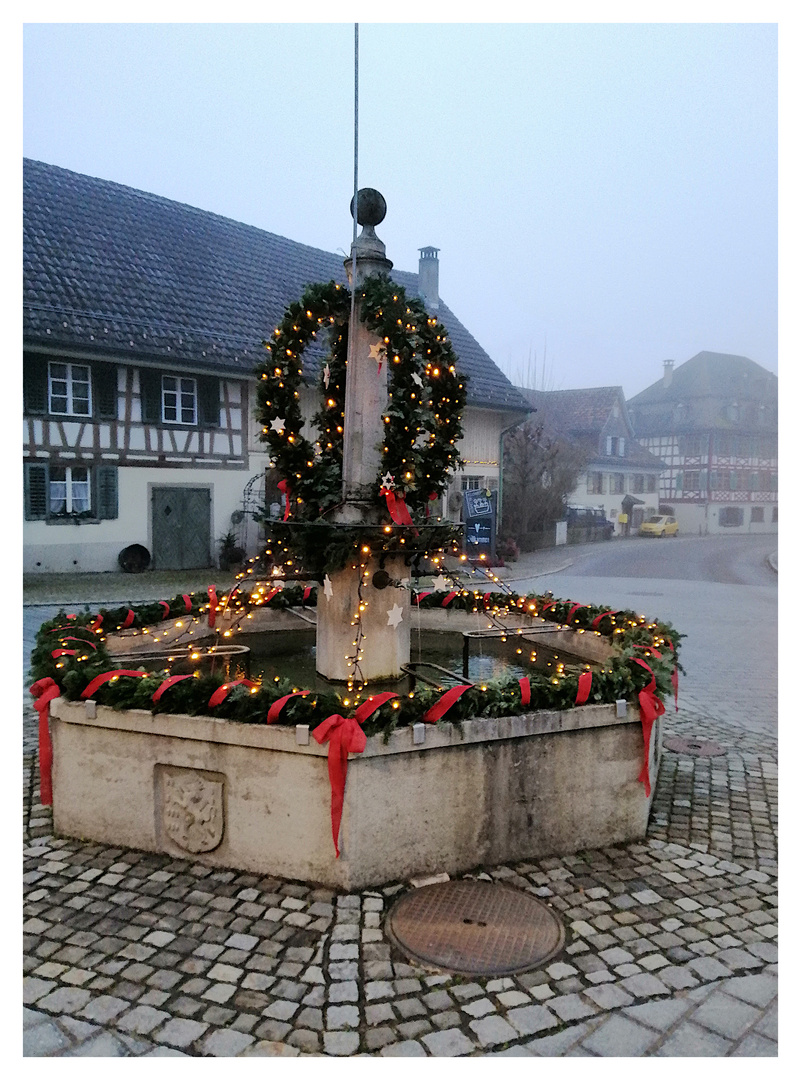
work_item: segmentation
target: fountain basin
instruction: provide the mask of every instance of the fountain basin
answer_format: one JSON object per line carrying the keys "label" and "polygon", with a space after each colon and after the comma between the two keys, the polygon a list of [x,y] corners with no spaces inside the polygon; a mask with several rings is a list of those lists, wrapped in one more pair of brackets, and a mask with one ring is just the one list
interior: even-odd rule
{"label": "fountain basin", "polygon": [[[421,874],[448,872],[604,846],[645,837],[651,802],[637,778],[643,761],[643,738],[638,709],[625,702],[470,721],[419,725],[368,738],[364,754],[349,757],[338,860],[332,844],[327,748],[317,744],[305,726],[260,726],[207,717],[155,714],[145,710],[116,711],[92,701],[72,703],[61,697],[51,704],[55,833],[191,859],[201,863],[355,890]],[[661,717],[653,726],[650,750],[651,781],[654,786],[661,752]]]}

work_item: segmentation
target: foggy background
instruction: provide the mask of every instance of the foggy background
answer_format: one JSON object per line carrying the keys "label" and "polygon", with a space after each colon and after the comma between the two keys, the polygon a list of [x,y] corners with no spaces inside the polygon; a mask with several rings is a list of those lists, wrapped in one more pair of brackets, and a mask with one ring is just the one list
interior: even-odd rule
{"label": "foggy background", "polygon": [[[768,24],[361,24],[359,28],[359,185],[379,188],[388,202],[388,215],[377,231],[397,269],[416,271],[420,246],[440,247],[440,292],[445,302],[513,381],[550,390],[620,384],[629,398],[661,377],[664,358],[681,363],[702,350],[736,353],[777,373],[777,26]],[[190,204],[328,251],[348,252],[352,237],[354,28],[349,24],[29,24],[23,30],[23,155]]]}

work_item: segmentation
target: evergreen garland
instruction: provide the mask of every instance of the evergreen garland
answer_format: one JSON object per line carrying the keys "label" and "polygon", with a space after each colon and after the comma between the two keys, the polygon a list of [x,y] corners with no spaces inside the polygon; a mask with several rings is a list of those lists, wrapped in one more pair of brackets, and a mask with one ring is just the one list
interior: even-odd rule
{"label": "evergreen garland", "polygon": [[[496,619],[527,612],[575,629],[596,630],[616,645],[614,658],[593,672],[589,703],[612,703],[619,699],[632,700],[650,681],[650,675],[635,660],[644,659],[653,671],[660,697],[670,695],[673,667],[682,670],[677,657],[681,636],[670,624],[648,621],[634,613],[586,605],[577,609],[571,601],[555,600],[550,594],[521,596],[503,592],[482,593],[462,588],[453,595],[439,591],[424,595],[413,592],[413,602],[424,608],[443,608],[492,613]],[[105,647],[105,634],[122,628],[130,610],[136,617],[131,625],[143,628],[163,621],[164,607],[147,603],[134,608],[126,606],[69,616],[63,611],[40,628],[30,670],[34,678],[53,677],[65,697],[74,701],[97,675],[121,668]],[[138,708],[160,713],[217,716],[244,723],[265,723],[270,705],[297,688],[285,679],[262,683],[256,690],[236,685],[221,704],[212,709],[207,702],[224,680],[220,674],[206,674],[177,683],[155,704],[151,696],[171,672],[166,669],[136,678],[122,678],[103,684],[94,695],[99,703],[118,709]],[[442,721],[459,723],[463,719],[512,715],[544,709],[566,709],[574,706],[579,680],[575,671],[558,676],[530,670],[531,703],[523,709],[518,679],[513,676],[490,680],[463,693]],[[218,609],[226,606],[235,619],[262,607],[282,608],[316,604],[316,590],[290,585],[276,592],[265,582],[218,598]],[[277,722],[284,725],[309,724],[312,729],[333,713],[345,714],[358,703],[353,693],[315,692],[288,700]],[[368,735],[419,722],[441,693],[425,687],[381,706],[363,725]],[[207,616],[210,603],[207,593],[190,593],[191,616]],[[182,595],[170,602],[171,611],[185,608]]]}
{"label": "evergreen garland", "polygon": [[[300,301],[291,304],[265,347],[270,356],[258,367],[257,415],[274,464],[287,486],[294,521],[315,521],[341,501],[345,387],[350,292],[334,281],[307,287]],[[384,275],[374,275],[360,285],[360,310],[363,323],[381,339],[388,370],[388,398],[381,466],[373,486],[373,496],[378,500],[383,475],[392,475],[396,494],[403,497],[412,513],[424,511],[432,498],[442,494],[460,460],[456,444],[463,434],[461,417],[466,399],[466,378],[458,374],[455,355],[444,327],[428,315],[423,305]],[[331,334],[330,352],[320,374],[321,406],[313,418],[320,435],[315,446],[301,433],[305,422],[299,406],[303,351],[326,328]]]}

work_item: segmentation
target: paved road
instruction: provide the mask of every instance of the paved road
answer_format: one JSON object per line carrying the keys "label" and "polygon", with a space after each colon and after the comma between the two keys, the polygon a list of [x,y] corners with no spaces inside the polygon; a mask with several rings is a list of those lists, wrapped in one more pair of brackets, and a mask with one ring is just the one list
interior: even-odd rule
{"label": "paved road", "polygon": [[523,577],[513,565],[509,581],[517,591],[551,591],[561,598],[625,608],[670,622],[683,635],[681,659],[686,673],[682,680],[682,695],[697,708],[712,709],[716,718],[776,737],[778,710],[778,577],[766,561],[775,548],[776,537],[740,537],[687,537],[630,540],[565,549],[564,563],[573,558],[572,565],[563,570]]}
{"label": "paved road", "polygon": [[[672,621],[686,636],[679,712],[667,709],[665,734],[716,739],[724,752],[712,758],[666,751],[659,776],[648,834],[643,842],[475,871],[530,891],[552,906],[566,925],[566,947],[547,967],[514,977],[467,979],[422,970],[397,951],[382,931],[384,914],[409,883],[398,882],[348,895],[259,875],[209,869],[189,861],[53,836],[50,812],[32,800],[24,842],[24,1054],[33,1057],[269,1056],[774,1057],[778,1054],[777,762],[775,731],[775,579],[764,579],[760,547],[682,538],[645,550],[639,540],[525,556],[513,569],[514,587],[638,609]],[[25,793],[39,788],[31,754],[24,762]],[[792,1059],[792,1032],[783,1034],[781,1059]],[[34,744],[31,716],[26,710],[27,743]],[[26,611],[29,629],[45,610]],[[114,584],[110,576],[102,585],[111,600]]]}

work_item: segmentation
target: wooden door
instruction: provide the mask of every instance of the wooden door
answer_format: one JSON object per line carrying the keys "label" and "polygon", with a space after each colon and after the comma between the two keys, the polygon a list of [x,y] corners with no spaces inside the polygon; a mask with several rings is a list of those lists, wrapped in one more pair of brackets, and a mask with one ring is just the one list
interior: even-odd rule
{"label": "wooden door", "polygon": [[209,567],[211,563],[211,527],[210,492],[208,488],[194,488],[175,486],[153,487],[151,509],[152,521],[153,568],[161,570],[170,569],[183,570]]}

